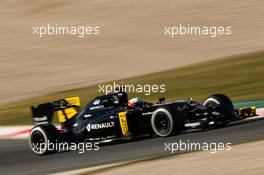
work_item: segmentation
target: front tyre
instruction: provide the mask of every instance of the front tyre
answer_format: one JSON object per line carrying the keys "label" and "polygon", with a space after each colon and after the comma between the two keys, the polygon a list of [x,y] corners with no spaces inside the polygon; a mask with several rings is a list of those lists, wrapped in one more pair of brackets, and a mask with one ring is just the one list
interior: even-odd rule
{"label": "front tyre", "polygon": [[203,105],[214,110],[214,111],[218,112],[223,116],[220,122],[216,124],[220,126],[225,125],[231,121],[229,120],[232,120],[234,109],[233,103],[232,102],[226,95],[222,94],[214,94],[205,99],[205,100],[203,103]]}
{"label": "front tyre", "polygon": [[29,145],[31,149],[34,153],[38,155],[42,155],[54,153],[58,150],[55,149],[55,143],[57,142],[58,136],[58,131],[56,127],[52,125],[48,124],[38,125],[34,127],[31,131],[29,135]]}
{"label": "front tyre", "polygon": [[167,108],[164,107],[156,109],[152,115],[151,120],[151,125],[153,130],[155,134],[161,137],[165,137],[173,135],[175,135],[181,132],[184,127],[184,117],[182,113],[170,110]]}

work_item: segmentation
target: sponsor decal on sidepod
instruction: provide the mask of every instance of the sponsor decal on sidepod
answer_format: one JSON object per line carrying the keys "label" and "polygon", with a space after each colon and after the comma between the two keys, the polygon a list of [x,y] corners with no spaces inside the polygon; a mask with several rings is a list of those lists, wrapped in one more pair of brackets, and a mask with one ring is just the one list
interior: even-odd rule
{"label": "sponsor decal on sidepod", "polygon": [[87,126],[87,130],[89,133],[92,129],[93,130],[104,128],[109,128],[114,127],[114,122],[109,122],[105,123],[91,124],[89,123]]}

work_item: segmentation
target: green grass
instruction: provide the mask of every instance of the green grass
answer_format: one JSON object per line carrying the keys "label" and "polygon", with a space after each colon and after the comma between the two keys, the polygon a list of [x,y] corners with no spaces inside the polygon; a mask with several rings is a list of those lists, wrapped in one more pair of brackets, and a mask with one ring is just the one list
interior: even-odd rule
{"label": "green grass", "polygon": [[[133,84],[166,84],[166,92],[162,94],[158,93],[153,93],[147,97],[143,94],[129,94],[130,96],[139,96],[146,100],[154,102],[161,96],[165,96],[168,100],[186,98],[191,97],[196,100],[201,101],[210,94],[217,93],[224,93],[231,97],[233,101],[237,101],[256,100],[264,98],[264,52],[255,53],[237,56],[235,57],[215,60],[177,69],[131,78],[123,80],[117,80],[116,83]],[[5,105],[0,106],[0,125],[27,124],[31,124],[31,116],[29,108],[30,106],[45,102],[72,96],[80,96],[83,105],[97,95],[99,89],[97,85],[93,85],[88,87],[70,90],[33,98]],[[112,82],[106,82],[100,84],[112,84]]]}

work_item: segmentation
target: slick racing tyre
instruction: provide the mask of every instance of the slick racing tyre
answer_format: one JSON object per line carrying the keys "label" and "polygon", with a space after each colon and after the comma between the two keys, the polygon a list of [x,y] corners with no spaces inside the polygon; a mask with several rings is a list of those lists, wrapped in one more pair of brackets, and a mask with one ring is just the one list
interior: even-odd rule
{"label": "slick racing tyre", "polygon": [[46,125],[38,125],[34,127],[31,131],[29,135],[29,145],[31,149],[34,153],[38,155],[42,155],[54,153],[58,150],[55,149],[55,144],[58,138],[58,131],[56,127],[52,125],[48,124],[44,124]]}
{"label": "slick racing tyre", "polygon": [[232,102],[226,95],[222,94],[214,94],[205,99],[205,101],[203,103],[204,106],[211,108],[217,112],[218,112],[224,116],[223,120],[220,125],[225,125],[232,119],[234,110],[234,107]]}
{"label": "slick racing tyre", "polygon": [[151,120],[151,125],[153,130],[156,135],[161,137],[165,137],[178,134],[183,130],[184,126],[184,117],[182,113],[177,111],[169,110],[169,109],[165,107],[161,107],[161,108],[156,109],[152,115]]}

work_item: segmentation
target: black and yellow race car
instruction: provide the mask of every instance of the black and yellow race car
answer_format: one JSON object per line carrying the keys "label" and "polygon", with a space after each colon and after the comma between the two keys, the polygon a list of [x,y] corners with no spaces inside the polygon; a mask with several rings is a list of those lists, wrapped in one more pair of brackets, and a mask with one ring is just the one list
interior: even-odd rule
{"label": "black and yellow race car", "polygon": [[[160,98],[156,104],[145,102],[133,106],[129,105],[129,101],[125,92],[115,92],[107,95],[98,96],[90,102],[80,109],[80,97],[67,98],[31,107],[34,123],[37,125],[31,130],[29,138],[29,144],[33,152],[39,155],[47,154],[56,152],[57,151],[39,147],[40,143],[65,142],[72,142],[76,143],[85,142],[101,142],[123,140],[131,139],[142,136],[154,136],[165,137],[178,134],[182,131],[194,127],[203,129],[207,128],[222,127],[234,120],[238,120],[256,115],[256,106],[238,109],[234,109],[232,102],[228,97],[222,94],[214,94],[205,99],[203,103],[196,102],[191,99],[168,102],[165,101],[165,98]],[[53,117],[56,112],[57,118],[61,126],[59,130],[53,124]],[[190,125],[195,122],[197,125]]]}

